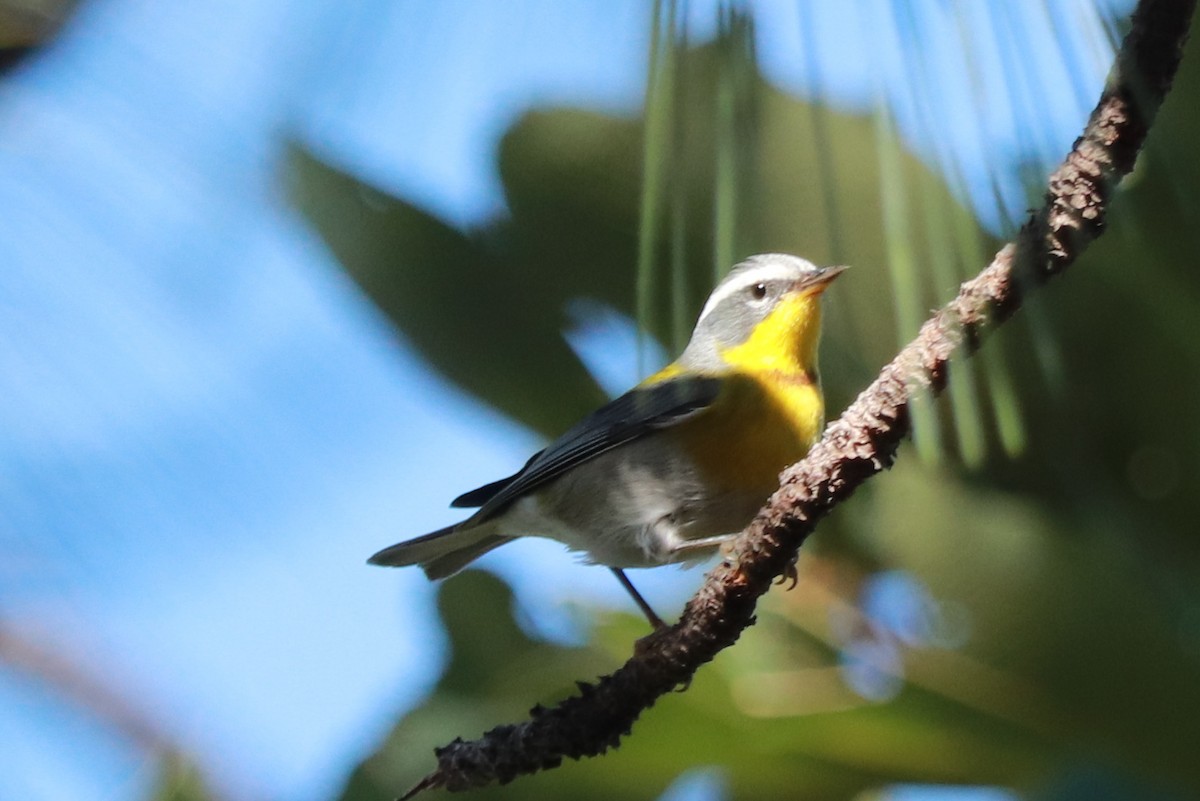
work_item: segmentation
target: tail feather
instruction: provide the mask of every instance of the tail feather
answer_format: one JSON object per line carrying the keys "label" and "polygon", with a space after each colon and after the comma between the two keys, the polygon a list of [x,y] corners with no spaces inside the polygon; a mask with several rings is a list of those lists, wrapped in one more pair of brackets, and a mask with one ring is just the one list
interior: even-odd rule
{"label": "tail feather", "polygon": [[455,574],[479,557],[508,541],[508,538],[496,535],[488,535],[477,543],[446,554],[420,564],[430,581],[445,578]]}
{"label": "tail feather", "polygon": [[507,538],[492,533],[491,526],[483,525],[463,528],[453,525],[419,537],[393,545],[378,552],[369,558],[368,563],[375,565],[397,567],[415,565],[420,565],[430,579],[440,579],[454,574],[485,553],[506,542]]}

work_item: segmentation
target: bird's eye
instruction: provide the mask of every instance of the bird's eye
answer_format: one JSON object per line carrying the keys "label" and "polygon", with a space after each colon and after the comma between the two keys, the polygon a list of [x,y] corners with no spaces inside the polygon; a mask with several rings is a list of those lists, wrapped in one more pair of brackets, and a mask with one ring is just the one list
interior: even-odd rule
{"label": "bird's eye", "polygon": [[754,299],[760,300],[766,297],[767,289],[765,283],[758,283],[752,287],[750,291]]}

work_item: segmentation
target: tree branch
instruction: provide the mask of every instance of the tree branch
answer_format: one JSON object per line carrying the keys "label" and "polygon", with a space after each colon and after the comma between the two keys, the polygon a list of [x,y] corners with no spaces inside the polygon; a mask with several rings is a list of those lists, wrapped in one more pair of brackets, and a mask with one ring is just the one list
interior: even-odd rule
{"label": "tree branch", "polygon": [[592,684],[579,682],[580,693],[549,709],[537,706],[527,722],[496,727],[475,742],[456,741],[436,750],[438,768],[404,796],[405,800],[431,787],[463,790],[558,766],[564,756],[576,759],[600,754],[617,745],[643,711],[675,687],[687,684],[697,669],[735,641],[754,620],[755,603],[775,578],[790,571],[800,546],[823,517],[868,478],[888,467],[909,427],[908,404],[920,393],[938,394],[945,385],[950,357],[973,353],[985,335],[1016,312],[1026,294],[1069,266],[1104,229],[1106,212],[1117,182],[1128,173],[1176,73],[1196,0],[1140,0],[1107,85],[1081,136],[1049,181],[1043,205],[979,275],[961,286],[957,297],[926,322],[918,334],[826,432],[804,460],[783,473],[780,488],[687,605],[679,622],[638,642],[632,657],[618,670]]}

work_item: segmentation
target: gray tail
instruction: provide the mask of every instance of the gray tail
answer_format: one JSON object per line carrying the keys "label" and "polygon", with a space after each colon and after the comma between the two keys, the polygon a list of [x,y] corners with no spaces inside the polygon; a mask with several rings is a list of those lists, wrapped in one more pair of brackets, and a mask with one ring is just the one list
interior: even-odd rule
{"label": "gray tail", "polygon": [[506,542],[507,538],[491,533],[490,527],[485,525],[462,528],[452,525],[425,535],[393,545],[378,552],[369,558],[368,562],[375,565],[396,567],[414,565],[419,565],[431,580],[444,578],[455,574],[477,558]]}

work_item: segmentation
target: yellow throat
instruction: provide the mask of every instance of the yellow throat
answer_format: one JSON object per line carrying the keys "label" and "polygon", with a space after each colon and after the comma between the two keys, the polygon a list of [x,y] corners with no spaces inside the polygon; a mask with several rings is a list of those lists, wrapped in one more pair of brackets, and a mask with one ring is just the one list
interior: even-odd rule
{"label": "yellow throat", "polygon": [[721,356],[728,370],[721,396],[707,412],[679,428],[683,443],[709,478],[729,488],[761,493],[763,501],[778,486],[778,473],[803,457],[820,433],[824,423],[824,407],[818,372],[818,351],[821,317],[819,292],[801,292],[785,297],[744,343],[722,351]]}

